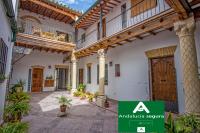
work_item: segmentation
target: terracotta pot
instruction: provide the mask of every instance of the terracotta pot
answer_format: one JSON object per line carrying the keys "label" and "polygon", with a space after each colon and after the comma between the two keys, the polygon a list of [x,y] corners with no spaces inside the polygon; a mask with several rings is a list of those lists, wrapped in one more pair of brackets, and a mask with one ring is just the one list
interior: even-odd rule
{"label": "terracotta pot", "polygon": [[105,108],[109,108],[109,102],[107,101],[105,101]]}
{"label": "terracotta pot", "polygon": [[21,87],[17,87],[15,88],[16,92],[20,93],[18,92],[22,92],[23,88]]}
{"label": "terracotta pot", "polygon": [[66,110],[67,106],[65,105],[61,105],[60,108],[61,113],[62,112],[66,112]]}

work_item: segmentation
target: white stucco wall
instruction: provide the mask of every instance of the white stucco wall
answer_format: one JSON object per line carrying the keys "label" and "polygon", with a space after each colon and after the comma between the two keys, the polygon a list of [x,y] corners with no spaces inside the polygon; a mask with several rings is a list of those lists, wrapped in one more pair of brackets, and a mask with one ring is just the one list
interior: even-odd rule
{"label": "white stucco wall", "polygon": [[[106,63],[112,62],[113,66],[108,67],[109,72],[108,77],[108,84],[105,88],[106,94],[110,98],[118,100],[149,100],[149,76],[148,59],[145,54],[145,50],[146,51],[154,49],[174,45],[178,46],[175,53],[175,64],[177,80],[177,89],[178,93],[179,111],[180,113],[184,112],[184,95],[182,77],[182,71],[180,57],[179,42],[178,38],[175,34],[175,32],[165,31],[160,33],[155,36],[151,36],[147,37],[142,40],[136,40],[131,43],[126,44],[122,46],[119,46],[113,49],[108,50],[106,57]],[[86,57],[79,60],[78,68],[84,68],[84,82],[87,86],[87,90],[94,92],[98,90],[97,77],[97,69],[98,59],[96,54],[92,56]],[[92,63],[92,83],[87,85],[87,70],[86,63]],[[115,77],[115,64],[120,64],[121,73],[121,77]],[[197,25],[198,33],[195,34],[198,36],[200,32],[199,29],[199,24]],[[197,49],[199,46],[199,41],[197,44]]]}
{"label": "white stucco wall", "polygon": [[[7,61],[6,68],[6,76],[7,78],[10,73],[11,64],[12,54],[13,43],[11,42],[12,36],[10,23],[6,15],[5,9],[4,5],[2,1],[0,1],[0,24],[1,22],[0,27],[0,38],[2,38],[5,43],[8,47]],[[2,120],[2,117],[4,106],[6,90],[6,86],[7,80],[6,80],[2,83],[0,83],[0,124]],[[12,0],[14,1],[16,0]]]}
{"label": "white stucco wall", "polygon": [[[44,67],[43,78],[44,79],[46,79],[47,76],[51,76],[52,75],[55,80],[55,65],[70,65],[66,62],[67,63],[63,63],[64,54],[59,54],[48,52],[48,53],[43,51],[43,52],[38,51],[34,51],[29,55],[27,55],[16,63],[13,67],[13,72],[12,77],[11,84],[15,84],[17,81],[17,80],[21,79],[26,81],[25,90],[26,92],[28,89],[28,79],[29,69],[31,69],[33,65],[34,66],[40,66]],[[51,91],[55,90],[55,85],[54,83],[54,87],[44,87],[43,90],[44,91]],[[50,70],[49,67],[49,66],[51,66]],[[42,84],[44,85],[44,83]]]}

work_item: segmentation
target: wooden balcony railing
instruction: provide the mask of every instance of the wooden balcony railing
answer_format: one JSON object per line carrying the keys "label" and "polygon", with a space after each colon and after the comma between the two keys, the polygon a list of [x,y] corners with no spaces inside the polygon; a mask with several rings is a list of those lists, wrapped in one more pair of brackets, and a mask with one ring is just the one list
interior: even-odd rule
{"label": "wooden balcony railing", "polygon": [[[170,9],[170,6],[164,1],[166,0],[142,0],[138,3],[132,3],[130,8],[125,9],[121,11],[122,12],[114,16],[111,16],[109,13],[106,17],[106,37],[109,37],[120,32],[129,28],[132,26],[138,25],[143,22],[160,14]],[[86,33],[85,37],[84,42],[80,39],[78,40],[76,45],[77,49],[80,49],[93,44],[97,42],[101,41],[102,37],[99,41],[98,38],[98,28],[96,28],[90,32]]]}
{"label": "wooden balcony railing", "polygon": [[18,29],[19,33],[27,34],[39,37],[41,37],[54,40],[64,42],[73,43],[74,41],[74,36],[73,32],[72,34],[70,34],[59,30],[58,28],[47,25],[39,24],[31,21],[27,21],[21,20],[19,18],[18,23]]}

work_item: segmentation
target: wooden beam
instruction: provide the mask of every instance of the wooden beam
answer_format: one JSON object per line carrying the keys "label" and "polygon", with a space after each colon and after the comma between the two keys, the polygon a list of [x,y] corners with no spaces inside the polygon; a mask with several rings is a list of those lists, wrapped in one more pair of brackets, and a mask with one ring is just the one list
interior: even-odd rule
{"label": "wooden beam", "polygon": [[142,40],[143,38],[139,36],[135,36],[135,38]]}
{"label": "wooden beam", "polygon": [[189,17],[189,16],[186,10],[180,0],[165,0],[169,6],[175,10],[175,12],[177,12],[180,16],[179,17],[183,19],[185,19]]}
{"label": "wooden beam", "polygon": [[130,43],[131,41],[132,43],[132,40],[126,39],[125,40],[125,41]]}
{"label": "wooden beam", "polygon": [[150,31],[148,32],[152,35],[156,35],[156,33],[152,31]]}
{"label": "wooden beam", "polygon": [[40,5],[44,7],[45,8],[46,8],[50,9],[54,11],[62,14],[70,17],[74,20],[76,19],[76,16],[71,14],[72,13],[69,13],[60,9],[53,7],[50,5],[41,1],[37,0],[29,0],[29,1],[38,5]]}

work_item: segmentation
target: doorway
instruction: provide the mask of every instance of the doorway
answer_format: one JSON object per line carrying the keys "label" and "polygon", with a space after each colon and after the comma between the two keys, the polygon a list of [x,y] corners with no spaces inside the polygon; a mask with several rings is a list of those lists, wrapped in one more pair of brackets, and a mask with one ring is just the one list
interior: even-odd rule
{"label": "doorway", "polygon": [[176,71],[174,63],[174,57],[170,56],[171,57],[167,57],[155,58],[151,59],[151,73],[152,85],[151,96],[152,100],[160,100],[165,102],[165,111],[176,112],[178,112],[178,104],[177,95],[176,76]]}
{"label": "doorway", "polygon": [[32,87],[31,91],[34,92],[41,92],[43,87],[43,68],[33,68],[32,77]]}
{"label": "doorway", "polygon": [[79,69],[79,84],[83,84],[84,71],[83,69]]}
{"label": "doorway", "polygon": [[66,90],[67,89],[68,79],[68,68],[56,68],[56,90]]}

